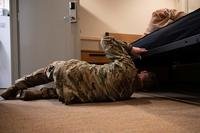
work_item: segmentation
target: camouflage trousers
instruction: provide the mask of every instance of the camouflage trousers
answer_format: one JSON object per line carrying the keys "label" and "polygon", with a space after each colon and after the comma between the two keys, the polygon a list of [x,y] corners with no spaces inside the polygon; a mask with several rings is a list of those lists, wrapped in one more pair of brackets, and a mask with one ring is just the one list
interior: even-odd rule
{"label": "camouflage trousers", "polygon": [[[109,101],[113,101],[125,99],[129,98],[132,94],[134,90],[134,84],[137,82],[136,77],[137,71],[130,55],[130,49],[129,45],[123,42],[116,40],[112,37],[106,36],[101,41],[102,46],[105,51],[107,57],[112,60],[109,64],[100,65],[92,64],[86,63],[88,62],[73,59],[66,61],[56,61],[48,65],[44,68],[38,70],[29,75],[27,75],[16,82],[16,84],[21,84],[21,87],[27,88],[51,82],[54,82],[56,86],[56,94],[61,101],[67,104],[75,103],[80,102],[88,102]],[[52,92],[48,94],[53,94]],[[48,96],[51,97],[51,95]]]}

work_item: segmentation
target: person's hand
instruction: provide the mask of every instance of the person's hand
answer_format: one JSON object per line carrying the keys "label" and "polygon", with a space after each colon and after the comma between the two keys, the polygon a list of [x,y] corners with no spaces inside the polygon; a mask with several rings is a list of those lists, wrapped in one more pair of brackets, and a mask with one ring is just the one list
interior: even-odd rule
{"label": "person's hand", "polygon": [[135,56],[136,57],[140,57],[141,54],[146,52],[148,51],[144,48],[134,47],[132,47],[131,52],[131,54]]}

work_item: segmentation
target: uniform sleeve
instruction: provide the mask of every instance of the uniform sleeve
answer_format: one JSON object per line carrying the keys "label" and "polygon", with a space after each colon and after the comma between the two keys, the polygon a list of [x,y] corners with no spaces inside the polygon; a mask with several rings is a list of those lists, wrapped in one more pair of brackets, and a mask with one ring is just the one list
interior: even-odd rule
{"label": "uniform sleeve", "polygon": [[101,45],[105,52],[107,57],[110,59],[128,58],[130,58],[128,59],[132,58],[131,54],[131,50],[132,46],[128,44],[127,43],[120,40],[116,40],[114,37],[110,36],[104,36],[101,40]]}

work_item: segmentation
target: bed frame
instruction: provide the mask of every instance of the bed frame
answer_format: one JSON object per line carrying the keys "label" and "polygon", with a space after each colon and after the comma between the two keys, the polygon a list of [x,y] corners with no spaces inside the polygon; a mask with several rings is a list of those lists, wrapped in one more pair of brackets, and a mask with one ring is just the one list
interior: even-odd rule
{"label": "bed frame", "polygon": [[142,70],[145,69],[152,71],[156,73],[158,77],[159,83],[164,86],[169,85],[178,85],[195,87],[199,86],[200,78],[199,79],[200,73],[200,9],[197,10],[189,14],[173,23],[154,32],[142,38],[137,41],[132,43],[133,45],[138,47],[142,47],[146,46],[148,52],[142,55],[142,58],[134,60],[137,67]]}

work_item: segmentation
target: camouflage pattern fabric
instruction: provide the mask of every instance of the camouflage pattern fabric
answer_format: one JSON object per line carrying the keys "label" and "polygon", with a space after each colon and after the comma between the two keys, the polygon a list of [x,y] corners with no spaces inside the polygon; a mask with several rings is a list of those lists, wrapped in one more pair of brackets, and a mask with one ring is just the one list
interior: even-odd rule
{"label": "camouflage pattern fabric", "polygon": [[[105,51],[107,57],[113,61],[108,64],[100,65],[92,64],[86,63],[88,62],[73,59],[66,61],[56,61],[52,63],[46,67],[38,70],[29,75],[26,76],[18,80],[15,84],[16,87],[23,88],[29,88],[34,86],[43,84],[48,83],[54,81],[56,86],[56,91],[58,95],[59,100],[67,104],[75,103],[80,102],[89,102],[108,101],[112,101],[121,100],[129,98],[132,94],[134,90],[134,86],[138,80],[136,80],[137,71],[130,55],[131,46],[123,42],[115,40],[113,37],[105,36],[101,42],[102,46]],[[32,92],[32,96],[37,93]]]}
{"label": "camouflage pattern fabric", "polygon": [[[88,102],[109,101],[113,101],[125,99],[129,98],[132,94],[134,90],[133,84],[134,84],[137,71],[135,67],[129,54],[130,49],[126,43],[118,41],[111,37],[107,36],[102,39],[101,43],[104,50],[108,58],[109,58],[113,61],[111,63],[102,65],[90,64],[86,62],[73,59],[65,62],[61,61],[57,61],[52,64],[55,68],[53,72],[53,76],[57,91],[58,95],[62,101],[68,104],[76,102]],[[47,71],[47,76],[52,74]]]}

